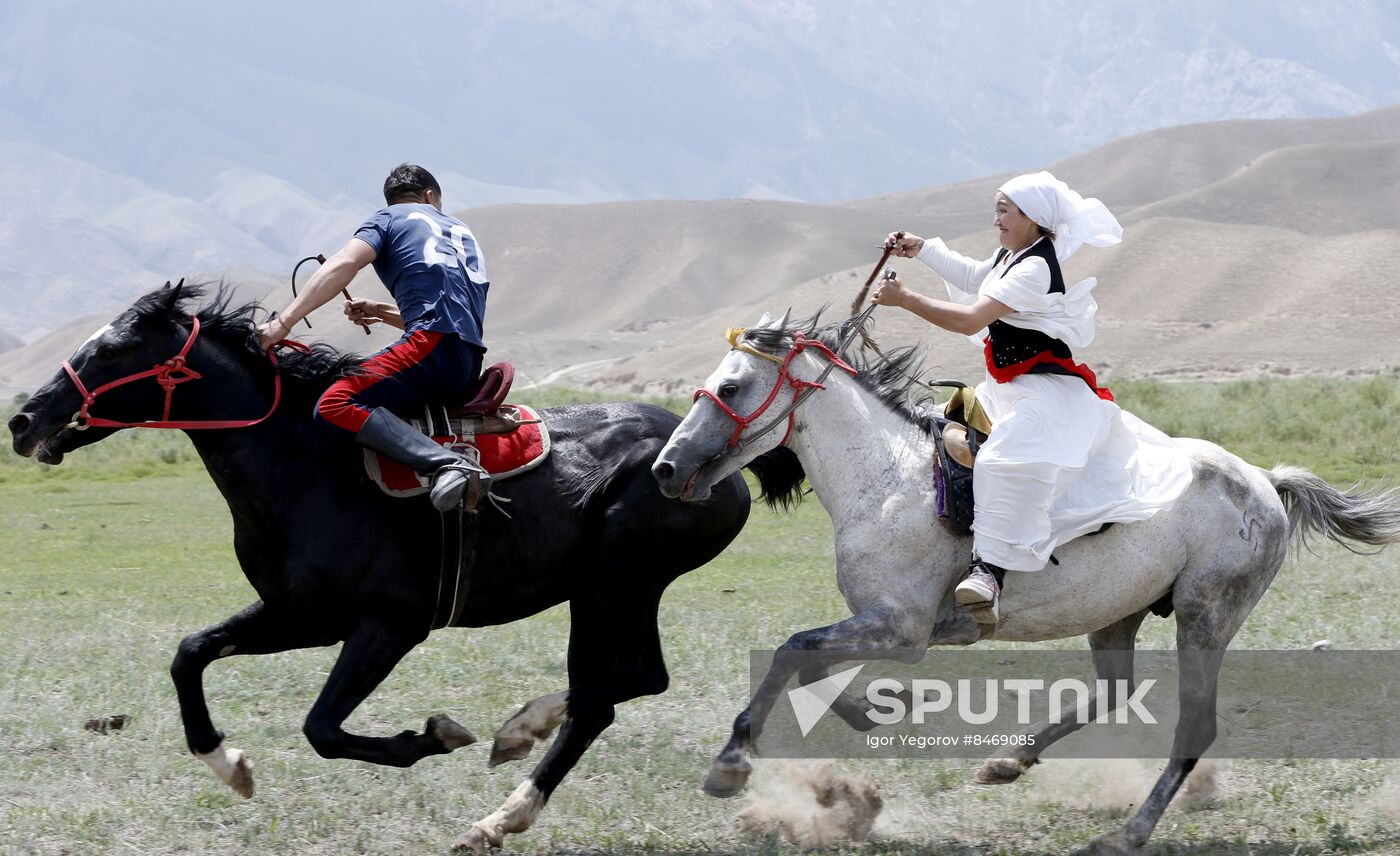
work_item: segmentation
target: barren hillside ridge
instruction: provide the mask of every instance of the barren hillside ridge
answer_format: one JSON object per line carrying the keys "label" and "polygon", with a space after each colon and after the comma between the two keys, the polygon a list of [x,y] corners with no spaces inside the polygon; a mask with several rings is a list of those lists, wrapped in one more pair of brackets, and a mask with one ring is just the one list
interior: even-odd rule
{"label": "barren hillside ridge", "polygon": [[[1130,136],[1044,166],[1087,196],[1103,198],[1121,218],[1138,207],[1161,203],[1225,181],[1269,154],[1295,148],[1334,144],[1376,144],[1377,151],[1400,146],[1400,105],[1342,118],[1311,120],[1240,120],[1180,126]],[[931,234],[958,235],[990,226],[990,198],[998,186],[1014,173],[1003,173],[970,181],[850,201],[845,206],[898,212],[918,219]],[[1342,174],[1361,176],[1372,195],[1389,193],[1393,200],[1400,187],[1378,174],[1373,182],[1359,165],[1338,164]],[[1321,198],[1341,198],[1340,190],[1326,189]],[[1327,176],[1314,176],[1301,185],[1308,187]],[[1186,216],[1196,216],[1210,210],[1204,206]],[[1292,180],[1285,186],[1301,186]]]}
{"label": "barren hillside ridge", "polygon": [[[1108,249],[1086,248],[1067,265],[1067,277],[1099,276],[1099,338],[1078,355],[1106,376],[1231,377],[1258,374],[1385,372],[1399,368],[1393,273],[1400,265],[1400,107],[1340,119],[1230,122],[1165,129],[1120,140],[1047,167],[1087,194],[1101,197],[1126,225],[1124,244]],[[723,330],[791,307],[800,315],[830,303],[832,313],[844,313],[877,256],[880,238],[895,227],[944,237],[959,251],[982,258],[996,248],[989,215],[993,191],[1006,176],[830,205],[753,200],[624,202],[586,205],[505,205],[460,212],[482,242],[492,283],[487,316],[488,359],[515,362],[522,386],[551,382],[625,391],[687,389],[704,378],[724,353]],[[881,343],[927,345],[931,370],[977,378],[978,350],[959,337],[934,330],[906,313],[883,309],[876,314]],[[32,390],[106,315],[65,326],[32,345],[0,355],[0,389]],[[372,337],[343,322],[337,301],[313,316],[316,328],[296,335],[367,353],[393,341],[395,331],[379,328]],[[257,206],[230,202],[280,190],[255,181],[250,189],[218,187],[219,216],[246,227]],[[285,283],[264,275],[245,279],[242,291],[278,308],[290,297]],[[934,295],[943,293],[937,278],[916,262],[898,261],[911,284]],[[351,287],[355,295],[385,297],[368,270]]]}

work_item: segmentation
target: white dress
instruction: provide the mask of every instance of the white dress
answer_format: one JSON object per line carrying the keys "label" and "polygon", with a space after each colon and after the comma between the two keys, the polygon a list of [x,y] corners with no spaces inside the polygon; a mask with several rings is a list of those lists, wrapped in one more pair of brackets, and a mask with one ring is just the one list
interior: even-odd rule
{"label": "white dress", "polygon": [[[983,560],[1010,570],[1033,571],[1043,568],[1056,546],[1109,522],[1143,521],[1174,502],[1192,481],[1190,459],[1173,439],[1095,393],[1080,377],[1054,374],[1024,374],[1002,384],[988,375],[975,391],[995,427],[978,454],[974,474],[975,512],[974,549]],[[1096,305],[1091,292],[1097,281],[1088,278],[1062,293],[1050,293],[1050,267],[1035,255],[1019,262],[1004,275],[993,257],[980,262],[952,251],[938,238],[928,240],[917,257],[945,279],[950,299],[969,306],[981,296],[992,297],[1016,310],[1000,319],[1011,325],[1039,330],[1078,350],[1093,341]],[[981,348],[988,331],[984,330],[968,338]]]}

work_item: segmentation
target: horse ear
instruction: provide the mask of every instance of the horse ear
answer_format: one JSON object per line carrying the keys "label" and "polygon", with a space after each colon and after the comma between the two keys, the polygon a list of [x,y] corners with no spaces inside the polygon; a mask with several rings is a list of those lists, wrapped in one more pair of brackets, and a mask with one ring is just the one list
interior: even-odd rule
{"label": "horse ear", "polygon": [[173,309],[177,304],[181,298],[184,282],[184,277],[179,282],[173,285],[167,280],[161,290],[155,295],[156,301],[160,306],[166,309]]}
{"label": "horse ear", "polygon": [[783,330],[787,329],[789,323],[791,312],[791,307],[789,307],[781,318],[774,324],[774,329]]}
{"label": "horse ear", "polygon": [[771,319],[770,315],[765,311],[754,327],[756,329],[764,328],[770,323]]}

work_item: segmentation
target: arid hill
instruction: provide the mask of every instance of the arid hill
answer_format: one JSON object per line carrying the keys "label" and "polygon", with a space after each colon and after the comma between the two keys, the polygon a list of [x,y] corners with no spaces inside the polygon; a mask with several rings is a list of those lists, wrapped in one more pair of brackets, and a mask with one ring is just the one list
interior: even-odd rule
{"label": "arid hill", "polygon": [[[1068,277],[1099,276],[1099,338],[1078,355],[1108,376],[1225,377],[1270,374],[1393,372],[1400,366],[1394,271],[1400,268],[1400,106],[1340,119],[1240,121],[1178,127],[1128,137],[1047,167],[1086,193],[1103,199],[1126,226],[1125,242],[1110,249],[1085,248],[1066,268]],[[724,353],[723,330],[791,307],[801,315],[830,303],[832,316],[846,311],[888,231],[898,228],[945,237],[958,250],[981,257],[995,248],[990,223],[991,196],[1005,175],[832,205],[751,200],[626,202],[589,205],[514,205],[470,209],[460,214],[482,241],[492,282],[487,323],[490,358],[515,362],[522,386],[550,382],[629,391],[689,389],[705,377]],[[27,347],[0,354],[0,387],[12,391],[35,388],[105,317],[77,319]],[[978,376],[978,349],[896,310],[879,310],[877,321],[881,343],[928,345],[930,366],[947,375]],[[317,328],[297,334],[368,352],[392,341],[394,331],[378,330],[371,338],[342,321],[334,304],[313,316]],[[244,278],[242,292],[279,307],[287,298],[286,287],[263,278]],[[915,262],[898,262],[911,283],[936,295],[943,291],[935,276]],[[368,271],[351,286],[355,294],[383,297],[382,288]]]}

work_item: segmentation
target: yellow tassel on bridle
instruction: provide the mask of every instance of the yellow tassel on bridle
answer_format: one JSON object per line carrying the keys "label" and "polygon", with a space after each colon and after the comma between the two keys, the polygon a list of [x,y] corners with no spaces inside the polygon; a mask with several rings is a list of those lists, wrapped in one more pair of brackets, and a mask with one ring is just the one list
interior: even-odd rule
{"label": "yellow tassel on bridle", "polygon": [[740,341],[746,332],[746,328],[738,327],[731,327],[726,330],[726,338],[733,349],[782,365],[786,363],[784,359],[758,350]]}

